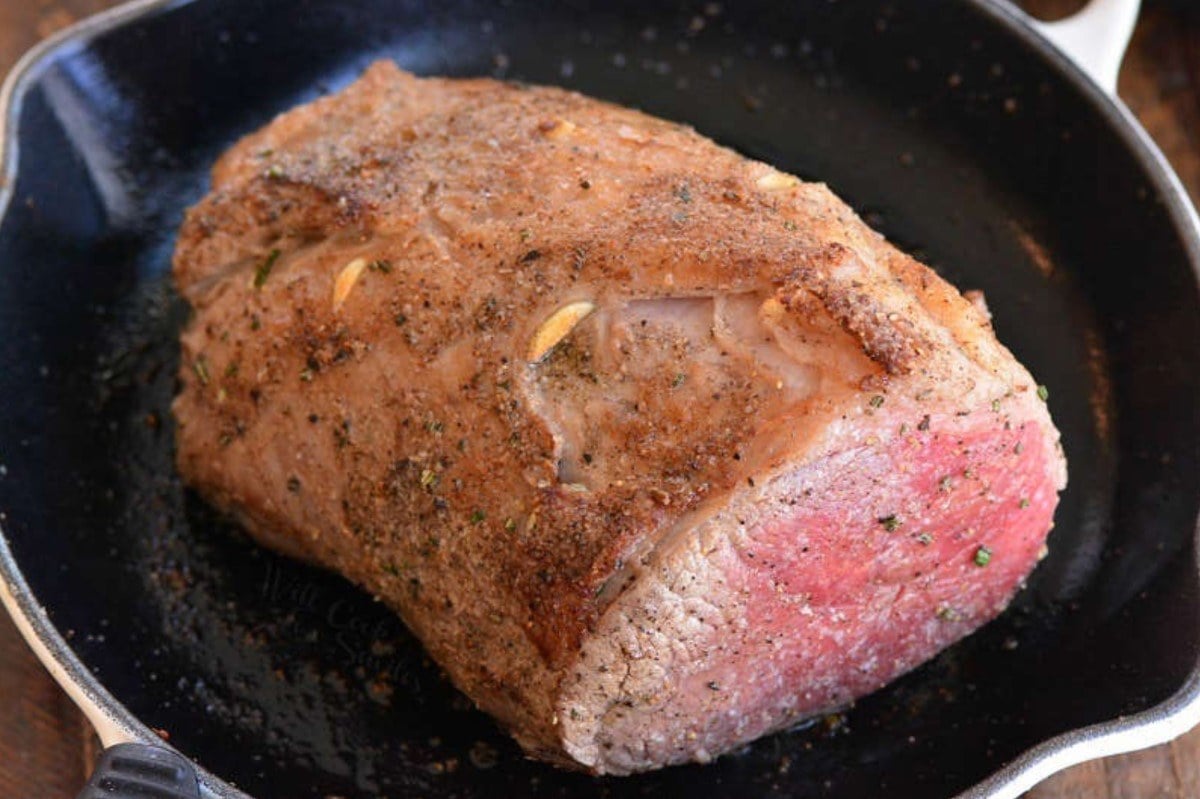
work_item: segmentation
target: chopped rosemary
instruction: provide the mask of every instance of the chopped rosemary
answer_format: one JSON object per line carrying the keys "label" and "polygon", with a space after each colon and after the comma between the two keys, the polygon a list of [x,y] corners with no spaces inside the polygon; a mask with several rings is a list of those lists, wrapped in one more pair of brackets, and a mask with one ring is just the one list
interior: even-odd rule
{"label": "chopped rosemary", "polygon": [[273,248],[256,269],[253,284],[256,289],[260,289],[265,283],[268,278],[275,263],[281,254],[281,251],[277,248]]}

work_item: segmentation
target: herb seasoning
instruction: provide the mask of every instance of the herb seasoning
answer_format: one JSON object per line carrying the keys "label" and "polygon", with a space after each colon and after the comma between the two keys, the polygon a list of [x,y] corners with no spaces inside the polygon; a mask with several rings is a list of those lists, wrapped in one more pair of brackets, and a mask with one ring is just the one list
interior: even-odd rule
{"label": "herb seasoning", "polygon": [[273,248],[267,255],[257,268],[254,277],[253,284],[256,289],[260,289],[265,283],[268,278],[275,263],[282,253],[278,248]]}
{"label": "herb seasoning", "polygon": [[193,363],[193,369],[199,382],[203,386],[208,386],[210,377],[205,357],[199,354]]}

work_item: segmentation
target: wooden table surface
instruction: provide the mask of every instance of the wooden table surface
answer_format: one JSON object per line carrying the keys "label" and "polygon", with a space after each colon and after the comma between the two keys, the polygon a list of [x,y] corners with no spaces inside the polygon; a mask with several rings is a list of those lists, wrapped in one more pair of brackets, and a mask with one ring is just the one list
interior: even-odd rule
{"label": "wooden table surface", "polygon": [[[86,778],[97,749],[90,727],[25,647],[8,617],[0,612],[0,799],[73,797]],[[1120,78],[1120,94],[1167,155],[1195,200],[1200,201],[1200,3],[1195,0],[1147,0]],[[1194,799],[1200,796],[1200,728],[1174,742],[1144,751],[1085,764],[1055,776],[1030,792],[1025,799]],[[116,4],[115,0],[0,0],[0,75],[34,42],[86,15]],[[1044,17],[1058,16],[1080,5],[1079,0],[1025,0],[1023,6]]]}

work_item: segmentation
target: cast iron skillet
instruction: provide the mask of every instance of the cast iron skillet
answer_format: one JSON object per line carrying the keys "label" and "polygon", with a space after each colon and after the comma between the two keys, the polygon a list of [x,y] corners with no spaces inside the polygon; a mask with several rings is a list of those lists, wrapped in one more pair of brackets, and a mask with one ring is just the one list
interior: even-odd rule
{"label": "cast iron skillet", "polygon": [[[21,75],[8,121],[10,183],[0,233],[0,559],[3,595],[32,644],[98,723],[108,742],[165,740],[200,765],[205,795],[541,797],[719,796],[862,797],[1008,796],[1057,766],[1159,739],[1196,717],[1200,687],[1200,601],[1195,534],[1200,466],[1200,246],[1187,202],[1158,155],[1120,110],[1005,6],[982,0],[878,2],[633,0],[200,0],[143,5],[49,49]],[[685,122],[741,152],[830,185],[881,230],[961,287],[985,290],[1001,337],[1047,386],[1072,470],[1047,557],[1010,611],[982,631],[848,712],[764,740],[708,766],[675,768],[636,778],[595,780],[533,764],[449,686],[392,614],[339,579],[262,552],[185,490],[171,466],[177,335],[187,311],[168,283],[169,254],[183,208],[204,193],[207,166],[233,140],[287,107],[343,85],[379,55],[423,74],[491,75],[566,86]]]}

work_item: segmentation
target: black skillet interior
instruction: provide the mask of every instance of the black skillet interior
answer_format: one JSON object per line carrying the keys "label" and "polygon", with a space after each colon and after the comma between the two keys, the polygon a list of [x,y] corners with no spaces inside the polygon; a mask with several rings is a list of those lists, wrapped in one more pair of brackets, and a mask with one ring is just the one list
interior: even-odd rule
{"label": "black skillet interior", "polygon": [[[1033,744],[1069,729],[1146,709],[1174,693],[1200,658],[1200,610],[1193,539],[1200,468],[1200,303],[1182,240],[1156,187],[1092,101],[983,8],[968,2],[918,2],[554,0],[271,0],[248,2],[205,0],[164,10],[88,44],[61,48],[37,75],[20,114],[20,173],[0,241],[0,519],[37,598],[99,681],[138,717],[213,772],[260,796],[706,796],[939,797],[966,788]],[[960,286],[985,289],[1002,338],[1046,385],[1072,468],[1049,555],[1011,611],[994,624],[848,712],[762,741],[706,767],[683,767],[632,779],[594,780],[527,762],[493,724],[450,688],[393,615],[342,581],[260,551],[186,492],[172,469],[171,399],[177,360],[176,334],[187,313],[167,280],[173,235],[184,207],[204,192],[207,166],[223,148],[282,109],[344,84],[378,55],[421,73],[491,75],[567,86],[691,124],[719,142],[831,186],[881,230]]]}

